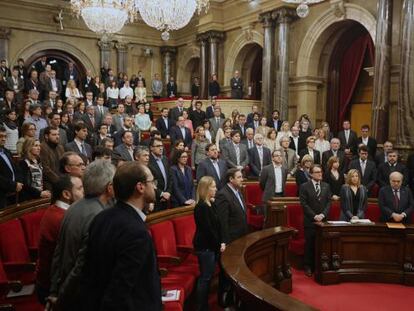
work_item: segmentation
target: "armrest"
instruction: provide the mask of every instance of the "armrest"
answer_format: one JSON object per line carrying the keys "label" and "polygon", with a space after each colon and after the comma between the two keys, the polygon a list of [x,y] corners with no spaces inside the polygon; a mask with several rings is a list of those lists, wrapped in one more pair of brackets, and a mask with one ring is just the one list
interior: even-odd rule
{"label": "armrest", "polygon": [[182,261],[180,257],[164,255],[157,255],[157,256],[158,263],[164,264],[168,264],[179,265]]}
{"label": "armrest", "polygon": [[3,261],[3,266],[6,273],[12,273],[31,272],[35,272],[36,268],[36,263],[32,262],[25,263],[19,262],[10,262],[4,263]]}
{"label": "armrest", "polygon": [[187,254],[193,254],[194,252],[194,248],[192,246],[184,245],[176,245],[177,250],[180,252]]}

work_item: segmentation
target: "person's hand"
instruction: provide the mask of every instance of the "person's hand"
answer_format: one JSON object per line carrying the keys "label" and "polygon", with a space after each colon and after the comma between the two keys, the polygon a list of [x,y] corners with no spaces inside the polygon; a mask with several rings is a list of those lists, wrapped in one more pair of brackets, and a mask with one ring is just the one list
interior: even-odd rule
{"label": "person's hand", "polygon": [[353,220],[357,220],[360,219],[356,216],[354,216],[350,219]]}
{"label": "person's hand", "polygon": [[321,222],[323,219],[324,218],[322,214],[318,214],[320,215],[316,215],[314,218],[314,220],[318,221],[316,222]]}
{"label": "person's hand", "polygon": [[186,205],[191,205],[195,203],[196,202],[192,199],[190,199],[186,201],[183,203]]}
{"label": "person's hand", "polygon": [[404,218],[405,217],[401,214],[394,213],[391,215],[394,221],[397,222],[401,222]]}
{"label": "person's hand", "polygon": [[19,182],[17,182],[16,185],[16,192],[20,192],[22,190],[23,186],[23,184]]}
{"label": "person's hand", "polygon": [[291,178],[292,176],[289,172],[287,175],[287,178]]}
{"label": "person's hand", "polygon": [[162,195],[162,199],[163,199],[167,201],[170,199],[171,194],[168,192],[164,192]]}
{"label": "person's hand", "polygon": [[190,167],[193,169],[191,170],[195,170],[195,166]]}
{"label": "person's hand", "polygon": [[167,134],[166,139],[170,139],[170,135],[168,135]]}
{"label": "person's hand", "polygon": [[334,201],[337,201],[341,198],[339,196],[335,195],[333,195],[332,198]]}
{"label": "person's hand", "polygon": [[41,198],[50,198],[51,196],[51,194],[49,190],[44,190],[46,191],[42,191],[40,195]]}
{"label": "person's hand", "polygon": [[49,311],[54,310],[54,306],[57,304],[57,300],[58,298],[54,296],[48,296],[46,299],[45,311]]}
{"label": "person's hand", "polygon": [[226,248],[226,244],[225,243],[221,243],[220,250],[220,252],[224,252]]}

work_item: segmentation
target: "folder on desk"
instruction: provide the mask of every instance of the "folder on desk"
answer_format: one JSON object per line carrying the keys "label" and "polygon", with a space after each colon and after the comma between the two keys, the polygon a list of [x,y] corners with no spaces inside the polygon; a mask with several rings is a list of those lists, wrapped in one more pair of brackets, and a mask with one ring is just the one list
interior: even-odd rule
{"label": "folder on desk", "polygon": [[386,224],[388,228],[393,229],[404,229],[406,228],[404,224],[400,223],[393,223],[387,222]]}

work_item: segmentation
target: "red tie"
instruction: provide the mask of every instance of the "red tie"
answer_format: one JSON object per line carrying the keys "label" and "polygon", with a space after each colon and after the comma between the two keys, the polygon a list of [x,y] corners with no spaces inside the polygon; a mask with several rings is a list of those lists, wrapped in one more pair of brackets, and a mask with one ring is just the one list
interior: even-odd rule
{"label": "red tie", "polygon": [[394,204],[397,211],[399,210],[399,204],[400,200],[398,196],[398,190],[394,190]]}

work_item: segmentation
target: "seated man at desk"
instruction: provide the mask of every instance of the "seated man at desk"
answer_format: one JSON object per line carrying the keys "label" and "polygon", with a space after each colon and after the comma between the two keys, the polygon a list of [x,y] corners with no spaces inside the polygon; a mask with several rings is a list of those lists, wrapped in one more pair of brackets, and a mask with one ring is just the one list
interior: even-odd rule
{"label": "seated man at desk", "polygon": [[404,176],[400,172],[394,171],[396,172],[391,173],[389,178],[390,182],[390,186],[385,186],[380,189],[378,201],[381,212],[381,221],[387,222],[410,223],[411,213],[413,210],[414,203],[413,196],[410,189],[406,186],[402,186]]}

